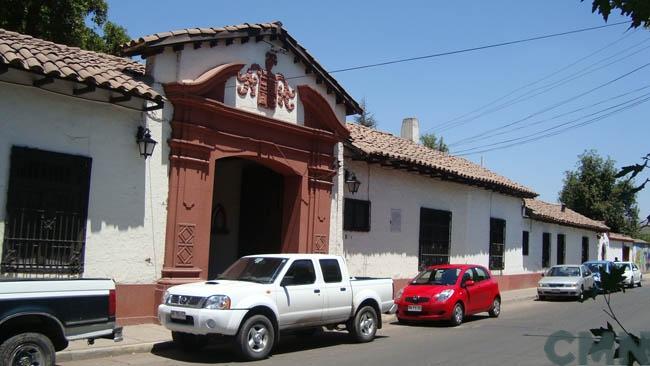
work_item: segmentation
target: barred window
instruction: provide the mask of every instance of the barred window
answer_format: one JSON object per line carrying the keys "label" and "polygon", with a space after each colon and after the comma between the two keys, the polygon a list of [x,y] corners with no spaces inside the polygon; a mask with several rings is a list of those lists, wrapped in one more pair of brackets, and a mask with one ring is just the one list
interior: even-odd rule
{"label": "barred window", "polygon": [[504,268],[505,234],[506,220],[495,218],[490,218],[490,229],[489,262],[489,270],[503,270]]}
{"label": "barred window", "polygon": [[420,213],[419,255],[419,265],[420,269],[433,265],[449,263],[452,213],[448,211],[437,210],[426,208],[421,208]]}
{"label": "barred window", "polygon": [[361,200],[346,198],[344,202],[344,230],[353,231],[370,231],[370,201]]}

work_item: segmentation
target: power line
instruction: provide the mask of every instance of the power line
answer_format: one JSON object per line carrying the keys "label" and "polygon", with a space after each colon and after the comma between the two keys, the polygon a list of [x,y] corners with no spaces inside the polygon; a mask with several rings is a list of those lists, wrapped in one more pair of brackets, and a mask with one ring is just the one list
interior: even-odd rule
{"label": "power line", "polygon": [[480,111],[514,94],[531,86],[535,85],[556,75],[597,54],[618,43],[635,32],[632,32],[626,32],[623,36],[612,42],[607,44],[593,52],[574,61],[569,64],[534,81],[526,84],[511,91],[502,96],[495,99],[481,106],[461,115],[431,127],[426,130],[427,131],[435,129],[439,131],[443,131],[455,127],[453,123],[472,114]]}
{"label": "power line", "polygon": [[[650,45],[643,48],[623,57],[601,66],[590,70],[579,73],[577,75],[573,74],[568,77],[547,85],[551,85],[547,89],[529,96],[524,99],[519,99],[510,104],[511,105],[523,101],[528,100],[534,97],[545,93],[551,90],[584,76],[605,68],[650,48]],[[472,136],[461,139],[449,145],[450,146],[457,145],[461,145],[473,142],[483,137],[486,138],[486,134],[494,131],[498,131],[513,125],[511,124],[493,128]],[[589,66],[587,69],[603,61],[603,59]],[[644,43],[650,39],[649,38],[640,43]],[[611,57],[606,58],[611,60]],[[533,89],[533,91],[540,89]],[[504,108],[509,106],[507,104]],[[633,46],[634,47],[639,46],[637,45]],[[518,122],[513,124],[518,124]]]}
{"label": "power line", "polygon": [[[516,146],[554,136],[572,129],[591,124],[616,114],[644,103],[650,100],[650,92],[646,94],[611,107],[606,108],[597,112],[569,121],[535,133],[517,138],[470,149],[462,150],[458,153],[453,155],[459,156],[463,156],[487,152],[506,148]],[[612,108],[618,108],[610,112],[579,123],[571,125],[573,123],[590,116],[601,113]],[[492,146],[497,146],[492,148],[476,151],[471,151]],[[555,129],[568,125],[570,125],[559,130]]]}
{"label": "power line", "polygon": [[621,22],[598,26],[578,29],[574,30],[551,34],[504,42],[469,48],[426,55],[400,59],[371,64],[356,66],[329,71],[329,73],[336,73],[382,66],[419,60],[432,58],[481,50],[515,44],[568,35],[578,33],[594,30],[630,23],[630,21],[623,21]]}
{"label": "power line", "polygon": [[482,133],[472,136],[472,138],[479,137],[493,131],[498,130],[518,124],[531,118],[549,111],[573,101],[611,84],[626,77],[647,67],[650,66],[650,62],[645,64],[617,77],[597,86],[586,91],[563,100],[557,103],[530,114],[525,117],[492,130],[485,131]]}
{"label": "power line", "polygon": [[[534,126],[550,121],[584,110],[605,103],[609,101],[615,100],[628,95],[650,88],[650,85],[647,85],[640,88],[635,89],[631,91],[608,98],[599,101],[589,105],[556,115],[552,117],[521,126],[515,127],[505,131],[493,133],[487,135],[482,138],[486,139],[510,133],[515,131]],[[462,145],[462,143],[458,145]]]}
{"label": "power line", "polygon": [[[637,47],[650,40],[650,38],[647,38],[642,41],[615,54],[599,60],[583,68],[560,79],[544,85],[532,89],[518,96],[495,107],[470,118],[457,122],[451,127],[456,127],[497,111],[504,109],[511,106],[531,99],[537,96],[548,92],[554,89],[567,84],[572,81],[617,63],[637,54],[649,48],[650,46],[645,47],[617,59],[604,65],[594,68],[592,68],[625,52]],[[470,138],[465,138],[457,142],[465,141]],[[442,130],[452,128],[450,127]]]}

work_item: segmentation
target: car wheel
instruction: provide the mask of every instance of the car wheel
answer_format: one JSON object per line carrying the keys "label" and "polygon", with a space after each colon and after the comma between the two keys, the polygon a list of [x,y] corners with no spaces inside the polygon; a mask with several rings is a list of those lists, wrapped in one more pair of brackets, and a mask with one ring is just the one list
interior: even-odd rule
{"label": "car wheel", "polygon": [[208,341],[207,336],[174,331],[172,331],[172,339],[175,344],[182,350],[187,352],[198,351],[207,345]]}
{"label": "car wheel", "polygon": [[360,343],[369,342],[374,339],[377,329],[377,324],[378,318],[375,309],[371,306],[365,306],[359,310],[352,321],[354,322],[348,328],[350,333],[355,341]]}
{"label": "car wheel", "polygon": [[265,315],[254,315],[247,319],[240,328],[235,338],[236,343],[239,353],[245,360],[250,361],[260,360],[268,357],[273,347],[275,339],[275,331],[272,323]]}
{"label": "car wheel", "polygon": [[582,285],[579,293],[577,297],[577,300],[582,302],[583,300],[584,302],[584,288]]}
{"label": "car wheel", "polygon": [[460,303],[456,303],[452,311],[452,313],[450,321],[453,326],[457,326],[461,325],[464,319],[464,309],[462,304]]}
{"label": "car wheel", "polygon": [[488,313],[490,317],[494,317],[495,318],[499,316],[501,311],[501,301],[499,297],[496,297],[493,301],[492,306]]}
{"label": "car wheel", "polygon": [[54,366],[55,362],[55,352],[54,347],[50,339],[44,335],[39,333],[23,333],[14,336],[8,339],[0,345],[0,365],[27,365]]}

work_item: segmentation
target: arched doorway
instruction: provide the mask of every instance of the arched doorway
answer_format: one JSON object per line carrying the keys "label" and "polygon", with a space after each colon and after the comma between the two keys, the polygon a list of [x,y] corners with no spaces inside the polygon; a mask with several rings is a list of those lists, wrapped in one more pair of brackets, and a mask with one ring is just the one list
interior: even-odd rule
{"label": "arched doorway", "polygon": [[235,157],[218,159],[215,163],[213,194],[212,217],[211,221],[208,278],[214,278],[238,258],[247,255],[277,253],[282,251],[282,233],[284,212],[285,176],[255,161],[242,158]]}

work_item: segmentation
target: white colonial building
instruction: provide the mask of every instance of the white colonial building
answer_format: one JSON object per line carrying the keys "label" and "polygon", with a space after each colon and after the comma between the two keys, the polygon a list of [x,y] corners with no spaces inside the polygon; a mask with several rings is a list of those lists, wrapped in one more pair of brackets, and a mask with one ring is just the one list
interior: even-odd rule
{"label": "white colonial building", "polygon": [[344,253],[353,273],[372,276],[385,276],[400,280],[412,278],[422,266],[441,263],[471,263],[485,265],[498,277],[503,289],[534,286],[543,268],[558,263],[581,263],[584,258],[596,259],[599,233],[608,230],[606,226],[567,209],[533,199],[537,194],[530,189],[469,161],[432,150],[418,144],[417,119],[404,119],[401,137],[354,124],[347,124],[352,134],[345,153],[346,182],[359,182],[357,191],[345,190],[344,229],[343,233]]}

